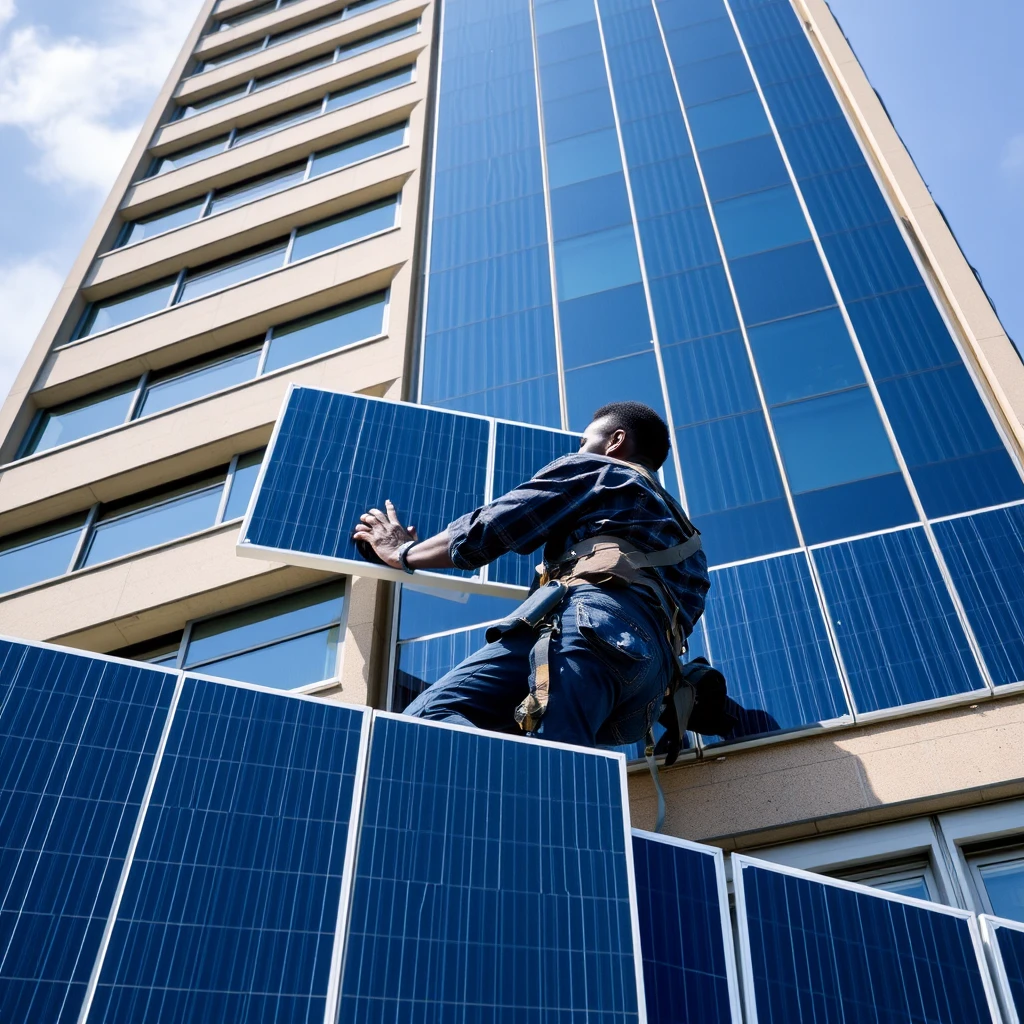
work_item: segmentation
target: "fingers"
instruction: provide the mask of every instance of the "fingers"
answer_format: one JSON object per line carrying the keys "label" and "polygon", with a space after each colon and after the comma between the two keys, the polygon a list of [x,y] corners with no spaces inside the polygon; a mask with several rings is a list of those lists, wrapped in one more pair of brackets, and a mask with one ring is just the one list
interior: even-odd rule
{"label": "fingers", "polygon": [[394,505],[389,499],[386,499],[385,504],[388,520],[394,525],[401,525]]}
{"label": "fingers", "polygon": [[407,530],[407,531],[413,540],[419,541],[417,530],[415,526],[410,525]]}

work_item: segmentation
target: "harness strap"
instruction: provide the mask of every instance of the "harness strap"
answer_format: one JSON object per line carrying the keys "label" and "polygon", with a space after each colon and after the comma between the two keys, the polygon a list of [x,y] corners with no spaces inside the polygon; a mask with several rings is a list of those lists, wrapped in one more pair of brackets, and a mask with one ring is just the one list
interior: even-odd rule
{"label": "harness strap", "polygon": [[666,812],[666,801],[664,792],[661,782],[655,752],[655,746],[653,731],[649,731],[646,738],[645,759],[656,790],[657,800],[657,817],[654,832],[660,833],[664,823]]}
{"label": "harness strap", "polygon": [[552,635],[559,629],[557,620],[541,624],[537,640],[531,652],[530,692],[515,710],[514,715],[516,721],[526,733],[535,733],[547,708],[550,697],[550,649]]}
{"label": "harness strap", "polygon": [[686,560],[703,548],[700,534],[694,533],[688,540],[674,547],[648,553],[632,552],[624,552],[626,559],[636,568],[658,567],[674,565]]}

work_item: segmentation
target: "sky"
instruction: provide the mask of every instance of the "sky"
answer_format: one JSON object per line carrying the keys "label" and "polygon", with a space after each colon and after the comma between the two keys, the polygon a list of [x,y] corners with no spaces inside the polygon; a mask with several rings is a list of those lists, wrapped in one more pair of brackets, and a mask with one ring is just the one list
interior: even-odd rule
{"label": "sky", "polygon": [[[0,0],[0,395],[6,394],[109,190],[199,8],[200,0]],[[1023,0],[987,0],[984,7],[968,0],[829,0],[834,11],[973,266],[977,269],[1011,336],[1024,347],[1024,67],[1019,48],[1024,34]]]}

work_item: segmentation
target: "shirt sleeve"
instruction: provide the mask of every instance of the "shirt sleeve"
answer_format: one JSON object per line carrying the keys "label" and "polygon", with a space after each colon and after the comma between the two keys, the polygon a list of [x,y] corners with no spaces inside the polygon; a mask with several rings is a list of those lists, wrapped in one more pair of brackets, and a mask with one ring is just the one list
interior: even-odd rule
{"label": "shirt sleeve", "polygon": [[455,520],[448,527],[449,553],[455,567],[472,570],[488,563],[508,552],[527,553],[534,551],[554,535],[569,532],[581,507],[592,493],[602,466],[589,465],[573,455],[553,461],[529,480],[488,504]]}

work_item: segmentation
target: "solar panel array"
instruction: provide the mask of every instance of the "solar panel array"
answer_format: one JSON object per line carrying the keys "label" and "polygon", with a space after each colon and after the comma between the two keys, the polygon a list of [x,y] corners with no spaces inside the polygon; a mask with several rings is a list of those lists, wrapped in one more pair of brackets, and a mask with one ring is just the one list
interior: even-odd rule
{"label": "solar panel array", "polygon": [[983,915],[980,919],[983,937],[989,954],[989,958],[999,991],[999,995],[1003,1010],[1005,1024],[1022,1024],[1024,1020],[1024,923]]}
{"label": "solar panel array", "polygon": [[[392,500],[404,524],[415,525],[421,539],[443,530],[450,522],[523,481],[554,458],[578,449],[578,435],[362,396],[294,386],[289,391],[240,535],[239,554],[310,567],[397,580],[406,578],[401,571],[367,562],[350,537],[363,512]],[[518,596],[531,584],[533,559],[512,554],[474,573],[455,569],[423,572],[440,586]]]}

